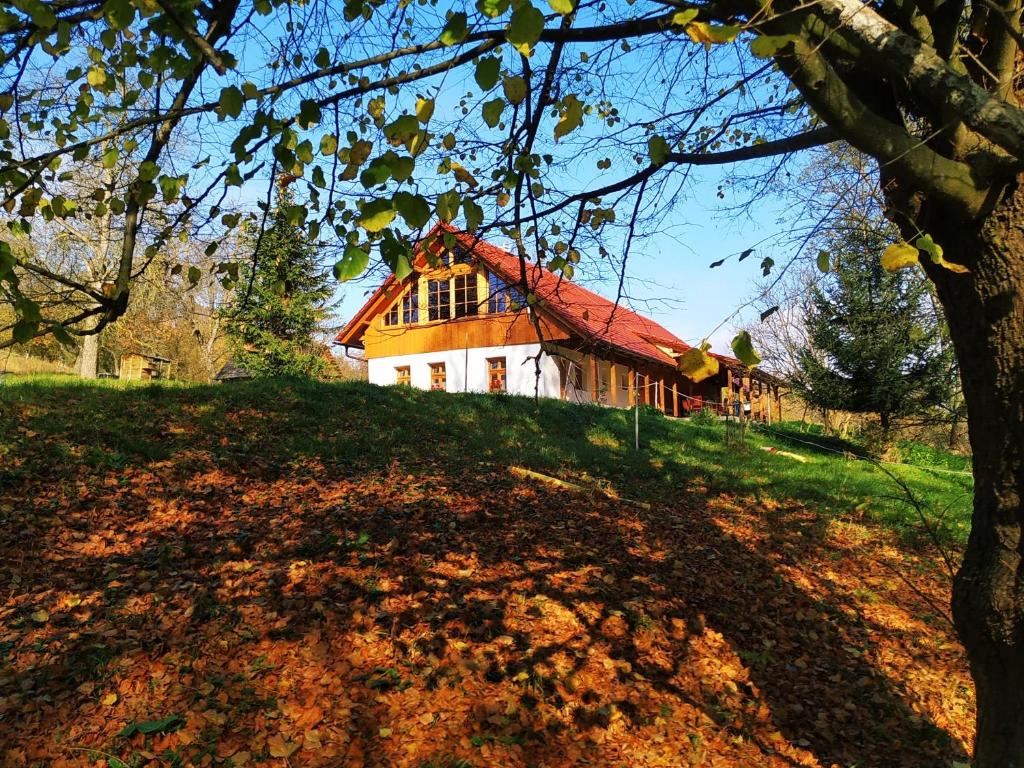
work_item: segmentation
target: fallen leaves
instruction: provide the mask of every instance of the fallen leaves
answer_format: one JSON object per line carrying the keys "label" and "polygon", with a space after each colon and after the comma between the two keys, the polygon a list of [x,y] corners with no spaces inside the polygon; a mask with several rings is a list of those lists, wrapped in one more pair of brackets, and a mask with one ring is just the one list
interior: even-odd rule
{"label": "fallen leaves", "polygon": [[[168,416],[187,442],[172,452],[155,449],[145,463],[76,465],[61,479],[21,473],[8,482],[32,508],[0,530],[0,582],[7,587],[0,605],[0,743],[14,745],[0,765],[92,766],[106,754],[132,766],[176,755],[183,765],[331,766],[457,764],[485,765],[790,766],[868,765],[917,766],[964,760],[973,707],[963,653],[921,595],[946,602],[949,588],[932,562],[884,534],[853,523],[827,526],[803,506],[769,506],[745,499],[680,495],[677,504],[646,509],[605,497],[557,489],[483,464],[468,473],[421,456],[369,471],[318,455],[298,455],[285,467],[260,458],[260,446],[283,427],[257,408],[197,428],[179,411]],[[892,575],[891,568],[914,575],[914,590]]]}

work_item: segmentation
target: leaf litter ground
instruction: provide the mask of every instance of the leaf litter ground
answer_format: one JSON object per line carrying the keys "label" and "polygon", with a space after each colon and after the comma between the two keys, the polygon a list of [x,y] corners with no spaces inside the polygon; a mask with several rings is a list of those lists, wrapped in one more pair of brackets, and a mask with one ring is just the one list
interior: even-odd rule
{"label": "leaf litter ground", "polygon": [[[0,492],[0,753],[4,766],[543,766],[939,766],[965,760],[974,711],[964,654],[940,612],[948,602],[948,579],[934,559],[882,528],[824,518],[802,504],[682,488],[653,499],[651,510],[518,478],[482,450],[448,443],[464,429],[483,428],[456,414],[453,429],[403,432],[399,422],[423,405],[358,386],[331,392],[324,403],[304,409],[308,391],[230,393],[46,388],[3,399]],[[391,438],[369,431],[389,423]]]}

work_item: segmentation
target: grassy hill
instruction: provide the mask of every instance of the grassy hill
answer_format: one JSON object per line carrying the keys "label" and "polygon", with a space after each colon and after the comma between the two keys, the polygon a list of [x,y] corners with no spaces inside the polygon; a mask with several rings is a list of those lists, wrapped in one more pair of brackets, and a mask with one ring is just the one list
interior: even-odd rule
{"label": "grassy hill", "polygon": [[[963,655],[944,616],[950,581],[920,516],[954,557],[966,532],[971,487],[968,475],[899,466],[881,468],[804,442],[796,432],[749,433],[739,442],[720,422],[672,421],[650,412],[641,413],[641,451],[634,451],[632,413],[509,397],[443,394],[351,383],[333,385],[273,381],[219,387],[135,386],[37,379],[0,386],[0,584],[9,585],[0,606],[0,739],[17,765],[168,764],[265,765],[578,765],[946,765],[963,758],[973,706]],[[512,464],[605,492],[580,493],[513,475]]]}

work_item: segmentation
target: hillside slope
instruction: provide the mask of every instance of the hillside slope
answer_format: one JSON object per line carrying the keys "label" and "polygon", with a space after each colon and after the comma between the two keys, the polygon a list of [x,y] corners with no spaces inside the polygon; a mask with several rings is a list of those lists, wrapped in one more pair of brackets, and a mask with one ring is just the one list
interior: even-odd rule
{"label": "hillside slope", "polygon": [[[495,765],[936,766],[963,759],[974,708],[963,654],[944,618],[949,578],[922,539],[909,534],[912,517],[888,480],[870,465],[777,445],[807,462],[760,450],[764,437],[729,446],[722,426],[675,422],[644,413],[641,452],[633,452],[630,413],[505,397],[447,395],[356,384],[324,385],[272,382],[214,388],[130,387],[40,382],[0,388],[0,698],[0,740],[7,765],[334,765],[485,766]],[[898,468],[928,508],[944,514],[940,537],[951,547],[963,536],[965,483],[954,476]],[[507,470],[518,465],[645,502],[648,507],[521,479]]]}

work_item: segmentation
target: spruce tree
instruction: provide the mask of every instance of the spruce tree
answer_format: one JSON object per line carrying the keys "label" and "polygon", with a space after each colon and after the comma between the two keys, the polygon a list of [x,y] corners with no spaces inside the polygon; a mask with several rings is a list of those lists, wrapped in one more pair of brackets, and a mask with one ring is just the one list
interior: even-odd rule
{"label": "spruce tree", "polygon": [[943,319],[937,312],[927,279],[917,270],[886,272],[881,266],[879,255],[889,242],[888,233],[875,222],[852,217],[839,234],[823,244],[829,247],[833,271],[824,283],[811,289],[806,317],[808,343],[799,356],[800,371],[794,383],[810,403],[822,408],[878,415],[884,446],[895,423],[905,417],[922,414],[945,403],[956,381],[954,362],[943,337]]}
{"label": "spruce tree", "polygon": [[241,268],[234,306],[226,310],[226,330],[235,363],[255,377],[284,376],[320,377],[327,372],[329,364],[323,354],[324,346],[315,339],[330,311],[328,303],[332,293],[328,274],[318,263],[316,250],[295,215],[296,209],[286,179],[279,183],[276,202],[261,238],[254,232],[247,237],[251,256]]}

